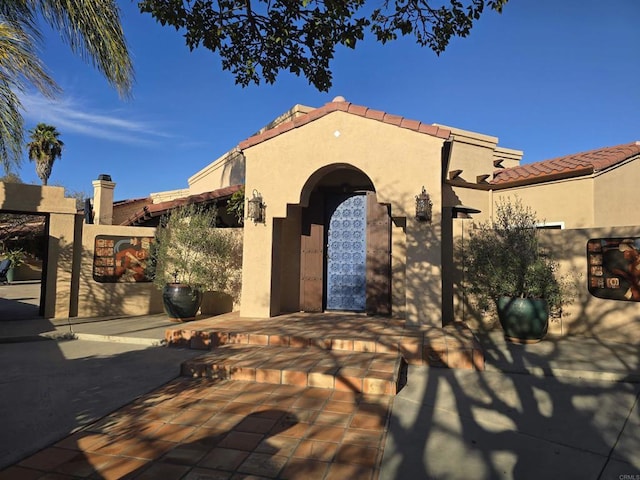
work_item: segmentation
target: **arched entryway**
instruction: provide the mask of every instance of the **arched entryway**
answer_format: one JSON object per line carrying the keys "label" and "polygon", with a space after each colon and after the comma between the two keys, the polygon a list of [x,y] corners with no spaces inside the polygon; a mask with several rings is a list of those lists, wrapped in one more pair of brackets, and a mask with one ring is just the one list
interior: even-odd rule
{"label": "arched entryway", "polygon": [[391,311],[391,228],[389,205],[378,204],[374,185],[365,173],[349,165],[341,164],[326,167],[313,175],[302,190],[301,205],[288,209],[291,217],[299,216],[300,228],[298,236],[299,254],[299,310],[310,312],[320,312],[325,310],[363,312],[373,315],[388,315]]}

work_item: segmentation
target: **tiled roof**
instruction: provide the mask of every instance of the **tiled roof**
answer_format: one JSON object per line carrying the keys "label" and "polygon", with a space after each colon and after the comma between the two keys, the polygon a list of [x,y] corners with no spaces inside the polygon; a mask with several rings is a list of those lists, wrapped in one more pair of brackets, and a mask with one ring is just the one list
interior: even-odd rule
{"label": "tiled roof", "polygon": [[403,117],[376,110],[363,106],[356,105],[346,101],[338,101],[334,100],[317,109],[313,110],[306,114],[295,118],[293,120],[282,123],[275,127],[253,136],[245,140],[239,144],[239,149],[245,149],[275,137],[292,129],[300,127],[334,112],[339,111],[397,126],[444,139],[448,139],[450,135],[450,130],[433,125],[426,124],[416,120],[407,119]]}
{"label": "tiled roof", "polygon": [[178,207],[193,204],[202,204],[224,199],[231,197],[231,195],[242,188],[242,185],[235,185],[208,192],[206,192],[168,201],[148,205],[134,214],[121,224],[127,226],[135,226],[140,225],[155,217],[161,216],[170,210]]}
{"label": "tiled roof", "polygon": [[604,170],[640,154],[640,141],[626,144],[601,148],[589,151],[505,169],[494,172],[494,179],[489,183],[493,185],[506,186],[514,184],[532,184],[562,178],[566,178],[590,174]]}

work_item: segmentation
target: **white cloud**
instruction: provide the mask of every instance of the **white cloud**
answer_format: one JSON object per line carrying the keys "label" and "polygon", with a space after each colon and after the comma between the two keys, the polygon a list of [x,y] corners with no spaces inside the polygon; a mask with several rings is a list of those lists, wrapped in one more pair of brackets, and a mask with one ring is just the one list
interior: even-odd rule
{"label": "white cloud", "polygon": [[115,142],[132,145],[151,145],[157,143],[159,139],[167,139],[174,137],[161,131],[151,123],[137,120],[124,118],[126,114],[122,112],[104,113],[81,105],[69,97],[52,100],[48,99],[38,94],[24,94],[19,97],[23,107],[25,119],[34,123],[41,122],[54,125],[61,133],[74,133],[95,138],[107,139]]}

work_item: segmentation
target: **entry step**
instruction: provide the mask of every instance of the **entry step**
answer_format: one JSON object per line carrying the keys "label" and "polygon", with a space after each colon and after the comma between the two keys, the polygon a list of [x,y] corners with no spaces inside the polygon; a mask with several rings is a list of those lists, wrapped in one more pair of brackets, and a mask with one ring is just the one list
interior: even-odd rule
{"label": "entry step", "polygon": [[219,347],[208,353],[182,363],[182,374],[186,376],[252,381],[260,383],[296,385],[365,393],[395,395],[402,386],[403,369],[406,365],[399,354],[345,351],[316,348],[308,348],[227,344]]}

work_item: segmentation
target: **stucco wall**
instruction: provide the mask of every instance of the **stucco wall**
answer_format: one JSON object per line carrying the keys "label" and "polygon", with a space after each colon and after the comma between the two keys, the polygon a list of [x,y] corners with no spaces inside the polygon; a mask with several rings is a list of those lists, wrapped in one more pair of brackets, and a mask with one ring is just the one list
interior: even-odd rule
{"label": "stucco wall", "polygon": [[84,225],[82,237],[82,248],[80,254],[81,260],[79,272],[78,295],[77,316],[82,317],[111,316],[120,315],[140,315],[158,313],[163,311],[160,291],[151,282],[145,283],[98,283],[93,278],[93,264],[96,235],[112,235],[137,237],[153,236],[156,228],[142,227],[130,227],[103,225]]}
{"label": "stucco wall", "polygon": [[243,154],[237,149],[233,149],[204,168],[192,176],[188,179],[189,187],[189,195],[211,191],[233,185],[243,184],[245,179],[245,160]]}
{"label": "stucco wall", "polygon": [[494,203],[504,199],[510,199],[520,198],[524,204],[532,207],[540,220],[548,223],[563,222],[565,228],[588,228],[598,224],[594,218],[594,206],[593,181],[591,177],[563,180],[545,184],[533,185],[494,191],[493,196]]}
{"label": "stucco wall", "polygon": [[[560,262],[560,274],[568,285],[570,303],[563,308],[562,317],[550,319],[549,333],[556,335],[582,335],[623,342],[640,342],[640,302],[633,302],[596,298],[588,291],[587,278],[587,241],[591,239],[604,238],[635,237],[640,236],[640,228],[635,227],[597,228],[561,230],[544,230],[539,232],[542,247],[548,250],[554,258]],[[464,292],[462,288],[456,288],[456,320],[464,320],[476,328],[501,328],[495,319],[488,316],[483,318],[468,305],[462,302]],[[463,260],[457,257],[458,266]]]}
{"label": "stucco wall", "polygon": [[636,193],[640,185],[640,161],[636,160],[619,166],[604,173],[595,175],[594,180],[594,216],[596,225],[604,226],[625,225],[640,225],[640,211],[637,207]]}
{"label": "stucco wall", "polygon": [[[308,181],[320,170],[328,166],[349,165],[362,171],[373,182],[379,203],[389,204],[392,218],[395,222],[392,250],[394,274],[393,283],[397,282],[396,272],[404,266],[404,287],[406,303],[401,307],[395,304],[391,308],[406,309],[407,320],[417,323],[440,324],[441,285],[440,220],[442,139],[341,112],[334,112],[317,120],[246,149],[246,188],[249,192],[255,189],[261,193],[266,204],[267,224],[246,223],[244,239],[243,285],[241,312],[243,316],[266,317],[274,313],[271,302],[273,293],[271,275],[274,265],[274,241],[281,231],[274,235],[274,218],[287,218],[287,205],[305,204],[308,198],[301,198]],[[434,221],[431,225],[415,222],[415,198],[423,185],[433,200]],[[399,300],[397,290],[393,301]],[[277,256],[281,257],[285,252],[280,251]]]}

